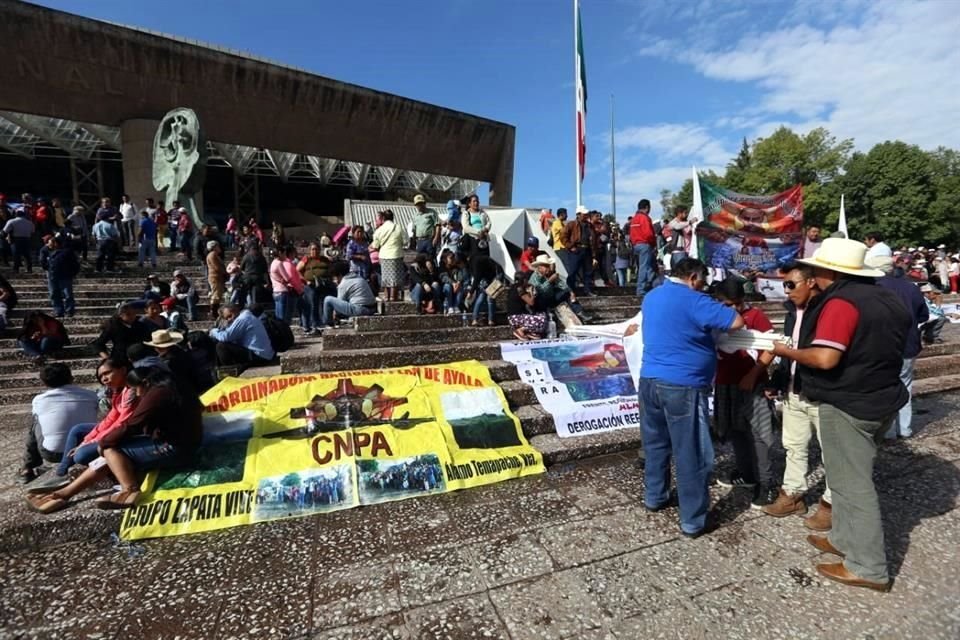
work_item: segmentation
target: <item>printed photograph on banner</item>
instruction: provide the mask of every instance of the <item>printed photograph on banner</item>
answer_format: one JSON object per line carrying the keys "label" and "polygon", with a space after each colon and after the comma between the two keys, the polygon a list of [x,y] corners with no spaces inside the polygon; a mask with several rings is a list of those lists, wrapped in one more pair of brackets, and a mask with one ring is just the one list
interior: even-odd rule
{"label": "printed photograph on banner", "polygon": [[195,488],[211,485],[243,481],[249,440],[253,435],[255,413],[251,411],[236,411],[217,414],[207,414],[203,416],[203,443],[196,453],[190,469],[171,469],[158,471],[153,486],[153,490],[169,490]]}
{"label": "printed photograph on banner", "polygon": [[697,225],[696,233],[698,240],[699,254],[708,267],[742,272],[747,271],[775,274],[779,267],[794,260],[799,254],[802,239],[803,207],[802,186],[798,185],[781,193],[770,196],[743,194],[722,188],[700,178],[699,182],[705,220]]}
{"label": "printed photograph on banner", "polygon": [[505,413],[502,401],[494,388],[483,388],[475,390],[451,392],[439,395],[443,414],[450,426],[457,445],[460,449],[495,449],[521,445],[514,420]]}
{"label": "printed photograph on banner", "polygon": [[356,461],[359,472],[359,495],[361,504],[372,504],[434,493],[442,493],[446,489],[441,462],[438,456],[433,454],[428,454],[397,460],[385,460],[363,459]]}
{"label": "printed photograph on banner", "polygon": [[353,464],[349,463],[322,469],[312,469],[264,478],[259,481],[256,491],[253,521],[260,521],[318,513],[351,507],[353,503]]}

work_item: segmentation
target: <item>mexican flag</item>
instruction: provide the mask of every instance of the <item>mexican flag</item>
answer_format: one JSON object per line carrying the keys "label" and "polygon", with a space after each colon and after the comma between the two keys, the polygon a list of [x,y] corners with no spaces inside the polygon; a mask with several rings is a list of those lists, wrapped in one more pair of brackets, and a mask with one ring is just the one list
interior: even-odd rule
{"label": "mexican flag", "polygon": [[580,0],[574,0],[575,4],[576,22],[576,106],[577,128],[577,153],[580,183],[584,180],[586,148],[585,139],[585,126],[587,94],[585,65],[583,49],[582,27],[580,13]]}

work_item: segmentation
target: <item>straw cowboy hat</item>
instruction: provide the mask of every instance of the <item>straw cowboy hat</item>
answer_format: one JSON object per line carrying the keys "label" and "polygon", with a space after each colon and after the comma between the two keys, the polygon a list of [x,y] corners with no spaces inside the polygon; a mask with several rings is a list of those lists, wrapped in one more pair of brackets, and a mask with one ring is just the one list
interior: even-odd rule
{"label": "straw cowboy hat", "polygon": [[867,250],[866,245],[858,241],[838,238],[826,238],[811,258],[798,260],[798,262],[840,273],[857,276],[878,278],[885,275],[882,271],[865,266],[864,261]]}
{"label": "straw cowboy hat", "polygon": [[151,333],[151,341],[146,341],[142,344],[156,348],[168,348],[178,345],[183,339],[183,334],[179,332],[166,330],[158,330]]}
{"label": "straw cowboy hat", "polygon": [[531,267],[546,266],[554,266],[555,262],[549,255],[545,253],[540,253],[533,262],[529,263]]}

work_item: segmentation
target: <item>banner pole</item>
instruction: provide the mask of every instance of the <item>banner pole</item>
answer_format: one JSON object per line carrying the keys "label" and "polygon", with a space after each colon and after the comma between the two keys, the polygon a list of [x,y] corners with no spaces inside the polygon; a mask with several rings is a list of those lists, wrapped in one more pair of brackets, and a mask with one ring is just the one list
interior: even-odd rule
{"label": "banner pole", "polygon": [[580,158],[580,101],[579,97],[580,85],[579,54],[578,50],[579,38],[579,0],[573,0],[574,59],[574,73],[575,77],[574,88],[574,96],[575,106],[574,115],[575,125],[574,124],[575,163],[576,207],[582,206],[582,192]]}

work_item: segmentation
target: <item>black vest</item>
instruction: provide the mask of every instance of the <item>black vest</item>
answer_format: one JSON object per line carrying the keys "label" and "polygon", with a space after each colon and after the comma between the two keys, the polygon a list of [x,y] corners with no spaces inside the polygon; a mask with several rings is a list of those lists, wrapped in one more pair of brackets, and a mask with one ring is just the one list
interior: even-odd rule
{"label": "black vest", "polygon": [[811,300],[803,316],[799,337],[799,349],[810,347],[820,315],[829,300],[839,298],[851,303],[859,310],[859,320],[850,345],[837,366],[830,370],[815,369],[797,364],[797,377],[804,395],[810,399],[832,405],[858,419],[874,421],[888,419],[909,401],[909,395],[899,376],[902,367],[905,338],[912,318],[895,294],[871,282],[849,279],[837,280],[822,294]]}

